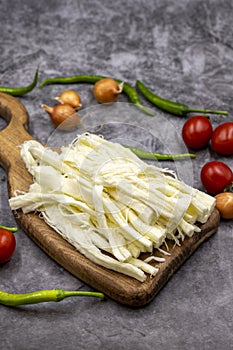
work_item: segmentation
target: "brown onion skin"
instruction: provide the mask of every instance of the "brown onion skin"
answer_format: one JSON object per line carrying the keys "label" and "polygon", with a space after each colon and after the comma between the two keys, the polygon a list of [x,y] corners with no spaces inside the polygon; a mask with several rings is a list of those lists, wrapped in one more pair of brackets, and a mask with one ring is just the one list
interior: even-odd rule
{"label": "brown onion skin", "polygon": [[41,107],[49,114],[52,122],[54,126],[62,130],[67,131],[77,128],[78,124],[80,124],[80,119],[75,109],[68,104],[60,104],[56,105],[53,107],[48,106],[43,104]]}
{"label": "brown onion skin", "polygon": [[94,95],[96,99],[99,103],[108,103],[115,102],[117,99],[122,90],[121,86],[113,79],[109,78],[103,78],[95,83],[93,90]]}
{"label": "brown onion skin", "polygon": [[62,104],[68,104],[74,108],[76,110],[80,109],[82,107],[81,98],[77,92],[73,90],[65,90],[57,97],[55,97],[55,100]]}
{"label": "brown onion skin", "polygon": [[229,192],[224,192],[215,196],[216,200],[216,207],[218,210],[220,214],[221,218],[226,219],[233,219],[233,193]]}

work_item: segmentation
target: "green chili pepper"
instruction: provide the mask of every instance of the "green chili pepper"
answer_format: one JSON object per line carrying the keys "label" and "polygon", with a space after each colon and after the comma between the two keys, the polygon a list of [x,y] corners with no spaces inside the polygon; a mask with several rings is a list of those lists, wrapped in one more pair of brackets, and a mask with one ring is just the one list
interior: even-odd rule
{"label": "green chili pepper", "polygon": [[30,85],[23,87],[18,87],[14,88],[8,87],[0,86],[0,92],[6,93],[11,95],[14,96],[21,96],[33,90],[36,85],[37,85],[38,77],[39,68],[37,68],[34,77],[33,81]]}
{"label": "green chili pepper", "polygon": [[162,98],[155,94],[144,85],[141,81],[137,80],[136,85],[144,97],[153,104],[162,110],[178,116],[184,116],[189,113],[193,112],[198,113],[211,114],[215,114],[228,115],[228,111],[210,110],[205,110],[201,109],[189,108],[187,105],[167,100],[167,99]]}
{"label": "green chili pepper", "polygon": [[23,294],[11,294],[0,290],[0,304],[11,306],[16,306],[29,304],[33,304],[45,302],[58,302],[68,297],[75,296],[80,296],[97,297],[103,300],[104,298],[104,294],[99,292],[79,291],[67,291],[60,289],[56,289],[52,290],[41,290],[27,293]]}
{"label": "green chili pepper", "polygon": [[166,161],[178,159],[191,158],[196,158],[196,154],[187,153],[181,154],[165,154],[155,153],[151,152],[143,151],[134,147],[122,145],[127,148],[128,148],[136,155],[140,158],[150,160],[159,160]]}
{"label": "green chili pepper", "polygon": [[16,232],[17,231],[17,227],[8,227],[1,225],[0,224],[0,228],[3,229],[8,230],[6,231]]}
{"label": "green chili pepper", "polygon": [[[75,75],[77,76],[60,77],[48,78],[42,81],[40,85],[38,86],[41,88],[46,85],[49,84],[57,84],[55,83],[62,84],[84,83],[89,83],[94,84],[98,81],[107,77],[96,75]],[[149,115],[154,115],[154,113],[142,105],[140,102],[139,96],[136,90],[129,84],[124,82],[122,91],[127,95],[131,103],[132,103]],[[121,83],[121,81],[116,79],[115,80],[119,83]]]}

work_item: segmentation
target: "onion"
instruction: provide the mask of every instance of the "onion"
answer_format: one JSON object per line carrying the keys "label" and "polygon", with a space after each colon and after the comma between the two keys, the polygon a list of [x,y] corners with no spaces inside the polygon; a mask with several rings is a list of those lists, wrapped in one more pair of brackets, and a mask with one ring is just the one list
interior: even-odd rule
{"label": "onion", "polygon": [[220,213],[220,216],[224,219],[233,219],[233,193],[229,192],[224,192],[215,196],[216,200],[216,207]]}
{"label": "onion", "polygon": [[76,91],[72,90],[65,90],[58,96],[54,98],[57,101],[62,104],[68,104],[74,108],[76,110],[80,109],[82,107],[81,100],[81,99],[79,95]]}
{"label": "onion", "polygon": [[50,116],[51,120],[55,127],[59,127],[59,129],[66,131],[68,131],[76,128],[80,123],[80,119],[76,111],[73,107],[68,104],[59,104],[52,107],[42,104],[41,106]]}
{"label": "onion", "polygon": [[119,84],[114,80],[110,78],[103,78],[95,83],[93,90],[94,95],[96,99],[99,103],[107,103],[114,102],[117,100],[118,96],[122,91],[123,87],[123,83]]}

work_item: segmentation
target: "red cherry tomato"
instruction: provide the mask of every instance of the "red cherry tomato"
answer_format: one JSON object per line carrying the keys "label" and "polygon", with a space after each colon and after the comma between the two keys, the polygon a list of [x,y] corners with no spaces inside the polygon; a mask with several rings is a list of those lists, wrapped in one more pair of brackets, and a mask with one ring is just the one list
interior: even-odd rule
{"label": "red cherry tomato", "polygon": [[15,250],[16,246],[16,241],[15,237],[13,233],[7,230],[0,228],[0,264],[2,264],[8,261],[12,256]]}
{"label": "red cherry tomato", "polygon": [[233,180],[233,174],[231,169],[225,163],[218,161],[213,161],[206,163],[203,167],[201,171],[201,180],[203,185],[207,192],[208,192],[213,195],[223,192],[224,189],[229,185],[230,185]]}
{"label": "red cherry tomato", "polygon": [[212,130],[212,125],[208,118],[204,116],[196,116],[189,118],[185,123],[182,129],[182,136],[185,143],[189,148],[196,149],[200,149],[206,146],[207,146],[208,142],[210,141],[213,129]]}
{"label": "red cherry tomato", "polygon": [[213,150],[218,153],[224,155],[233,155],[233,122],[227,122],[220,125],[214,130],[211,141]]}

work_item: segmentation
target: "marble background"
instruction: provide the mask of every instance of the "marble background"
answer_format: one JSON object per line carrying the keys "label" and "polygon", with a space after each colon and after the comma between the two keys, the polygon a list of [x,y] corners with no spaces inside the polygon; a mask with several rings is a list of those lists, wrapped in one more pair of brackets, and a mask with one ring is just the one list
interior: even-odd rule
{"label": "marble background", "polygon": [[[83,74],[101,74],[116,77],[134,85],[138,78],[162,96],[197,107],[226,109],[230,112],[228,117],[211,116],[214,127],[221,121],[232,120],[233,106],[232,98],[233,94],[233,4],[231,0],[178,0],[134,0],[124,1],[70,0],[63,2],[55,0],[44,1],[24,0],[19,2],[11,0],[0,0],[0,50],[1,54],[0,75],[0,85],[23,86],[31,82],[36,66],[40,67],[39,80],[52,76]],[[233,274],[232,269],[232,221],[222,222],[216,235],[209,240],[186,262],[154,300],[146,307],[136,310],[120,305],[109,299],[105,303],[92,299],[66,300],[58,304],[43,304],[14,308],[0,307],[0,348],[8,350],[43,349],[154,349],[189,350],[232,349],[233,338],[232,325],[233,312],[232,307]],[[25,292],[30,290],[55,288],[91,290],[44,254],[19,228],[17,237],[17,249],[11,261],[0,268],[0,289],[12,292]],[[52,97],[63,90],[65,86],[51,85],[34,91],[20,99],[30,114],[30,133],[41,142],[46,143],[54,131],[47,114],[40,109],[41,103],[53,104]],[[5,225],[16,225],[8,203],[7,184],[7,173],[0,167],[0,222]],[[192,162],[192,180],[195,187],[202,189],[199,178],[200,170],[204,163],[211,159],[221,159],[233,167],[232,157],[224,158],[212,153],[211,148],[198,152],[198,160]],[[97,105],[90,85],[80,85],[78,89],[85,107]],[[176,117],[157,111],[158,115],[166,119],[176,132],[180,132],[185,119]],[[142,103],[152,109],[157,110],[142,98]],[[122,95],[119,102],[127,102],[127,98]],[[5,122],[0,119],[0,128],[5,127]]]}

